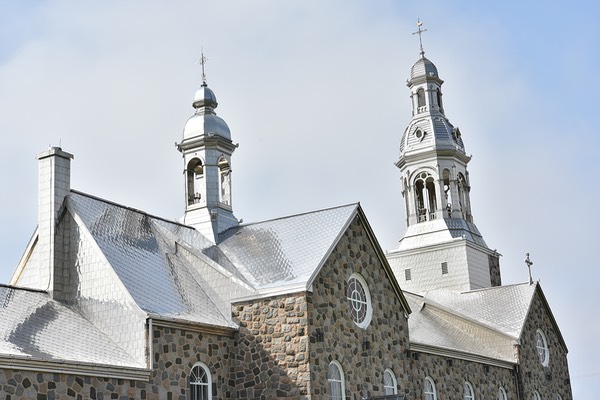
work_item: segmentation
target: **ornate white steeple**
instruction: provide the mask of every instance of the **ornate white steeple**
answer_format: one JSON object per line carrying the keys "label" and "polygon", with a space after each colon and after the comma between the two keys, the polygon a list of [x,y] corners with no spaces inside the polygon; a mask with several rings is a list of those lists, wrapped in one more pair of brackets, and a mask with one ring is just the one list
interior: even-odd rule
{"label": "ornate white steeple", "polygon": [[193,226],[207,237],[217,243],[219,233],[238,224],[237,218],[233,215],[231,187],[231,156],[238,145],[232,142],[229,128],[223,119],[217,116],[215,110],[218,104],[214,92],[207,86],[204,67],[206,60],[203,54],[201,59],[202,69],[202,84],[196,93],[193,104],[195,112],[187,121],[184,130],[182,143],[177,144],[177,149],[183,154],[185,182],[185,208],[184,223]]}
{"label": "ornate white steeple", "polygon": [[[399,249],[388,256],[396,271],[401,287],[410,291],[422,291],[443,287],[464,290],[500,285],[498,253],[489,249],[473,222],[470,199],[470,185],[467,165],[471,158],[466,154],[460,130],[452,125],[445,115],[441,87],[443,83],[434,64],[426,58],[421,42],[420,57],[411,69],[411,75],[407,83],[411,93],[412,117],[402,137],[400,145],[400,157],[396,164],[401,173],[402,193],[405,201],[407,232],[400,242]],[[421,30],[422,23],[418,22],[420,36],[426,30]]]}

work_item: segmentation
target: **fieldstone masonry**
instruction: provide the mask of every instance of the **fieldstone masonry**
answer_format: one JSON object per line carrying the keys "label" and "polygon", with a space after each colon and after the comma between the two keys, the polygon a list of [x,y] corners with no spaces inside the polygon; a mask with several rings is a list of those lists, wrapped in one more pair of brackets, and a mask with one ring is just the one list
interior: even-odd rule
{"label": "fieldstone masonry", "polygon": [[[194,364],[200,360],[210,368],[213,399],[279,399],[302,400],[327,398],[327,369],[332,360],[338,360],[344,371],[346,399],[351,400],[383,395],[383,372],[389,367],[398,380],[398,392],[406,394],[408,399],[422,399],[425,378],[429,377],[435,382],[438,400],[461,399],[465,381],[472,383],[476,399],[496,399],[499,387],[505,388],[509,399],[517,399],[517,389],[522,398],[530,398],[534,389],[545,399],[559,393],[564,400],[569,400],[571,395],[566,354],[540,291],[536,294],[520,348],[520,364],[514,369],[410,350],[408,321],[400,299],[360,217],[356,217],[339,241],[313,283],[311,291],[238,302],[232,305],[232,317],[239,325],[239,330],[230,335],[202,330],[197,327],[162,325],[156,321],[152,331],[152,370],[149,382],[41,372],[0,369],[0,397],[8,400],[23,399],[59,400],[68,399],[112,399],[189,400],[189,374]],[[346,296],[347,279],[354,273],[361,274],[369,287],[373,309],[372,321],[364,330],[352,321]],[[535,332],[539,328],[545,333],[550,351],[549,366],[541,368],[535,344]]]}

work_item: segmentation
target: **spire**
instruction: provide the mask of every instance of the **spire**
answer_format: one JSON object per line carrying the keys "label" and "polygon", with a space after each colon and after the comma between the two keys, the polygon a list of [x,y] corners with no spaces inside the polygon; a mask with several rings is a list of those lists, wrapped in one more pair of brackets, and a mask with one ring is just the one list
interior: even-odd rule
{"label": "spire", "polygon": [[213,242],[218,243],[220,233],[238,223],[233,213],[231,187],[231,157],[237,146],[231,139],[231,132],[225,121],[216,114],[215,110],[218,104],[215,94],[208,86],[206,81],[205,66],[207,59],[202,51],[201,59],[197,62],[202,66],[202,82],[200,88],[196,91],[192,105],[195,111],[185,124],[182,141],[176,145],[184,157],[185,205],[184,223],[193,226]]}
{"label": "spire", "polygon": [[428,30],[426,29],[421,29],[421,27],[423,24],[423,22],[418,18],[416,25],[418,26],[418,28],[417,32],[413,32],[413,35],[417,34],[419,35],[420,49],[420,54],[423,58],[425,53],[424,51],[422,43],[422,33],[426,32]]}
{"label": "spire", "polygon": [[467,166],[471,158],[466,152],[460,130],[452,124],[446,116],[442,97],[442,80],[435,65],[425,57],[422,42],[422,21],[417,20],[418,31],[413,33],[419,35],[421,56],[412,67],[407,85],[410,91],[412,115],[400,141],[400,155],[396,165],[400,170],[407,229],[396,251],[388,254],[388,260],[406,290],[418,292],[444,287],[456,290],[469,290],[499,285],[501,283],[498,258],[499,254],[489,249],[473,221],[470,199],[471,188]]}

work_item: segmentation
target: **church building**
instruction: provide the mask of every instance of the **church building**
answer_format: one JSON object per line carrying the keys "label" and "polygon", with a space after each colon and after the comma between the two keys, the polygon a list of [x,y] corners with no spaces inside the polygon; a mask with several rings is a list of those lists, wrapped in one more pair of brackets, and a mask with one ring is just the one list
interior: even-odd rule
{"label": "church building", "polygon": [[539,282],[502,285],[498,253],[487,246],[473,219],[465,138],[445,115],[441,76],[422,50],[408,81],[412,107],[411,119],[400,140],[399,167],[408,229],[396,250],[384,253],[360,204],[350,204],[254,223],[241,223],[234,214],[232,166],[237,145],[226,122],[216,114],[217,99],[204,78],[192,104],[195,111],[185,124],[182,140],[175,146],[183,157],[182,199],[185,205],[182,220],[173,221],[71,188],[70,172],[73,155],[56,146],[39,154],[38,224],[9,283],[0,286],[0,399],[135,399],[202,400],[215,399],[448,400],[572,400],[566,345]]}

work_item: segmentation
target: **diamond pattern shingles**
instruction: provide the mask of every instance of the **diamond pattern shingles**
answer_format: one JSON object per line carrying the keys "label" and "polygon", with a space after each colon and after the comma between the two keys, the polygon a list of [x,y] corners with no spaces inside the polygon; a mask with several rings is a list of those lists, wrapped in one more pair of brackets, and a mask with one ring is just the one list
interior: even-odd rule
{"label": "diamond pattern shingles", "polygon": [[134,367],[145,367],[145,365],[140,365],[121,348],[96,328],[80,314],[68,307],[51,299],[47,293],[0,286],[0,354],[31,357],[41,359],[58,361],[62,360]]}
{"label": "diamond pattern shingles", "polygon": [[[174,223],[169,223],[136,210],[127,208],[76,192],[71,192],[69,199],[69,208],[79,216],[106,258],[136,303],[146,312],[172,318],[179,318],[221,326],[233,326],[228,311],[229,305],[219,301],[218,297],[209,296],[210,287],[185,259],[177,254],[175,242],[172,236],[164,234],[164,228],[171,225],[169,231],[192,230]],[[159,222],[162,228],[158,227]]]}
{"label": "diamond pattern shingles", "polygon": [[222,236],[219,247],[228,258],[255,288],[262,290],[284,285],[306,284],[310,278],[320,265],[329,250],[357,210],[358,204],[344,206],[311,212],[253,224],[249,224],[228,230]]}
{"label": "diamond pattern shingles", "polygon": [[476,290],[459,293],[446,291],[431,291],[426,294],[426,300],[431,300],[444,306],[456,312],[514,337],[519,339],[537,284],[531,285],[525,283],[512,285],[502,286]]}

